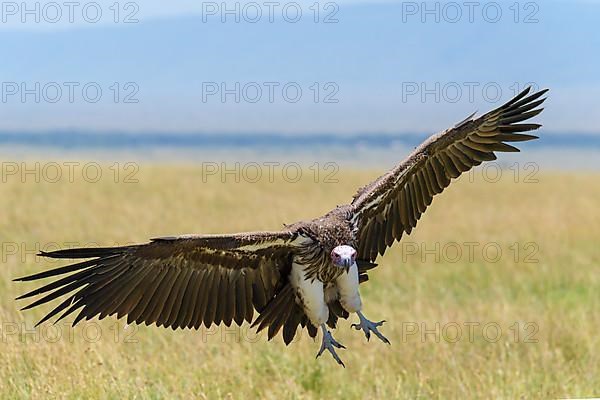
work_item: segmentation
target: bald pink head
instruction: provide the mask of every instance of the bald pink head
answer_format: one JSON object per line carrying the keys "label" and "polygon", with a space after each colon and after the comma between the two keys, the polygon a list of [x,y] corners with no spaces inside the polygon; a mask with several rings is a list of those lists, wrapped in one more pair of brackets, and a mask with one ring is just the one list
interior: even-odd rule
{"label": "bald pink head", "polygon": [[331,258],[334,265],[341,268],[344,268],[348,271],[350,267],[354,264],[356,260],[357,252],[353,247],[346,245],[342,245],[334,248],[331,253]]}

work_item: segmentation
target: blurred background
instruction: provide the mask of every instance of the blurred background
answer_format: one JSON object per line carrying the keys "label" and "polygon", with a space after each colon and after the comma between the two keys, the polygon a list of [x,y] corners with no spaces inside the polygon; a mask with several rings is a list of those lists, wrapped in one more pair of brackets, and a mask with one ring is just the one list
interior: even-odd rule
{"label": "blurred background", "polygon": [[[191,1],[125,0],[67,1],[0,1],[0,398],[291,398],[579,398],[599,396],[600,255],[598,251],[600,180],[600,1],[555,0],[465,1]],[[330,358],[313,359],[319,346],[304,334],[287,348],[279,337],[270,342],[247,326],[178,331],[126,324],[114,317],[83,322],[73,328],[69,318],[56,325],[35,323],[53,308],[50,304],[22,312],[25,303],[14,299],[37,286],[11,280],[64,264],[35,255],[66,247],[111,246],[145,242],[148,238],[186,233],[215,233],[281,229],[282,224],[314,218],[351,199],[356,190],[405,158],[425,137],[450,127],[477,110],[481,114],[504,103],[527,87],[550,90],[544,113],[537,116],[539,140],[517,144],[522,153],[497,154],[499,158],[465,174],[435,199],[413,232],[387,251],[361,290],[367,316],[387,321],[382,330],[394,345],[367,342],[343,320],[334,336],[349,348],[340,354],[348,368],[342,370]]]}
{"label": "blurred background", "polygon": [[[282,147],[297,152],[308,149],[309,158],[393,164],[401,152],[415,146],[426,136],[446,128],[475,111],[484,112],[502,103],[529,85],[553,90],[543,120],[542,138],[529,153],[532,160],[553,168],[598,168],[598,157],[593,156],[600,147],[599,97],[600,35],[595,24],[600,11],[599,1],[449,2],[352,1],[330,2],[212,2],[178,1],[167,4],[158,1],[112,2],[2,2],[0,33],[2,95],[0,105],[0,144],[6,153],[21,145],[29,151],[78,150],[125,150],[142,158],[158,152],[169,158],[204,159],[207,148],[212,162],[216,150],[257,150],[261,156],[276,157]],[[387,158],[389,146],[405,146]],[[550,156],[536,154],[543,148]]]}

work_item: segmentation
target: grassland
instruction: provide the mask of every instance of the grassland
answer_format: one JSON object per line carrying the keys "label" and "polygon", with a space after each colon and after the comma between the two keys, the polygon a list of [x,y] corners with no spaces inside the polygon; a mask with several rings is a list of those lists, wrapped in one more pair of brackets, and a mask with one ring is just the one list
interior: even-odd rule
{"label": "grassland", "polygon": [[348,368],[340,368],[327,356],[315,361],[318,345],[305,335],[287,348],[280,338],[268,343],[264,335],[255,336],[248,328],[175,332],[150,326],[124,328],[123,322],[109,318],[75,327],[46,325],[34,331],[33,326],[49,307],[22,313],[14,298],[35,285],[13,283],[12,278],[60,264],[34,257],[35,249],[93,243],[108,245],[145,241],[150,237],[181,233],[211,233],[280,228],[282,224],[313,217],[349,200],[355,190],[379,172],[341,171],[337,183],[315,183],[312,175],[296,183],[262,179],[256,183],[203,178],[199,167],[141,166],[134,183],[125,183],[103,168],[106,177],[94,183],[82,179],[36,182],[33,176],[12,176],[0,185],[0,240],[3,246],[0,273],[0,398],[256,398],[281,399],[308,398],[548,398],[600,396],[600,247],[600,175],[541,173],[533,183],[507,172],[499,182],[462,178],[436,199],[413,233],[386,253],[362,290],[366,313],[372,319],[387,319],[382,331],[392,342],[391,348],[373,339],[369,343],[344,320],[334,336],[349,348],[340,352]]}

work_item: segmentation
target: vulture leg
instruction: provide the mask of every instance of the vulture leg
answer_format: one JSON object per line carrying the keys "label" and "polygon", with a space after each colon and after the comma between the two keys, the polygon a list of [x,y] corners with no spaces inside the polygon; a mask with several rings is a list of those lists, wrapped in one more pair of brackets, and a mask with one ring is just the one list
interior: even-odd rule
{"label": "vulture leg", "polygon": [[340,302],[344,309],[349,313],[359,312],[363,306],[359,292],[359,277],[357,264],[354,262],[352,266],[349,268],[348,272],[341,275],[336,279],[336,284],[340,297]]}
{"label": "vulture leg", "polygon": [[328,350],[336,361],[342,366],[345,367],[344,363],[340,359],[335,350],[337,348],[345,349],[345,346],[336,341],[333,337],[331,333],[327,328],[325,322],[321,325],[323,336],[322,343],[319,351],[316,357],[318,358],[323,352],[324,350]]}
{"label": "vulture leg", "polygon": [[368,341],[370,337],[372,331],[381,341],[388,344],[391,344],[387,338],[381,334],[377,328],[380,326],[382,326],[385,321],[375,322],[370,321],[359,311],[357,313],[360,320],[360,324],[352,324],[352,327],[358,330],[363,330]]}

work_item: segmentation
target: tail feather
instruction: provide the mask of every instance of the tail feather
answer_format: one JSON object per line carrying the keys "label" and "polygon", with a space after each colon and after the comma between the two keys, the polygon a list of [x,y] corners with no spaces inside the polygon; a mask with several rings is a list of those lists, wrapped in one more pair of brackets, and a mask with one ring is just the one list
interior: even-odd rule
{"label": "tail feather", "polygon": [[300,305],[297,304],[293,288],[288,283],[270,300],[250,327],[257,327],[257,333],[268,327],[268,340],[272,340],[283,327],[283,338],[286,345],[290,345],[296,334],[298,326],[307,327],[310,337],[316,337],[317,330],[308,319]]}

